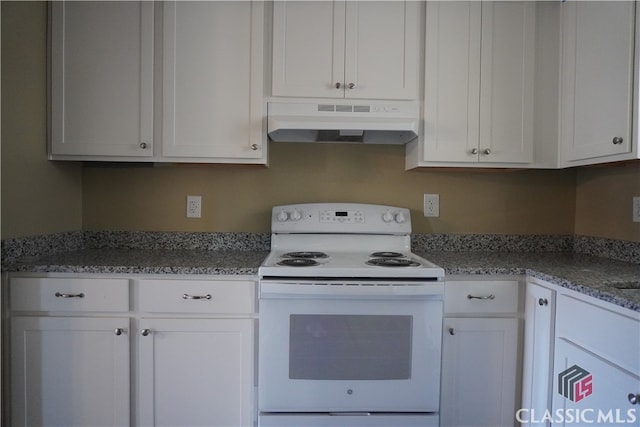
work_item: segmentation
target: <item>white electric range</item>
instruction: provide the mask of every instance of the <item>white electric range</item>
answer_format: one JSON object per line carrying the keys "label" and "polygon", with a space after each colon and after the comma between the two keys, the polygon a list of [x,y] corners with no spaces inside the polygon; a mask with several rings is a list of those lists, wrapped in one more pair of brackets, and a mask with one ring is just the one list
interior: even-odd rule
{"label": "white electric range", "polygon": [[349,203],[314,203],[273,207],[272,213],[272,235],[271,252],[259,269],[260,326],[259,339],[259,426],[385,426],[389,427],[438,426],[438,421],[444,270],[411,251],[411,222],[409,209],[389,206]]}

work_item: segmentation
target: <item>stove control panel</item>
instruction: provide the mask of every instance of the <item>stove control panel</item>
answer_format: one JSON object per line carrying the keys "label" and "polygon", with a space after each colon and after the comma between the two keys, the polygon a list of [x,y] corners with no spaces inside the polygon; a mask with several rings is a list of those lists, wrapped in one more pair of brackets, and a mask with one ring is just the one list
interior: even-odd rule
{"label": "stove control panel", "polygon": [[344,223],[365,223],[365,216],[364,212],[360,211],[336,210],[327,210],[325,211],[320,211],[319,216],[319,221],[322,223],[329,223],[333,222]]}
{"label": "stove control panel", "polygon": [[309,203],[303,204],[276,206],[272,208],[272,219],[271,223],[272,233],[351,233],[374,234],[407,234],[411,233],[410,213],[408,209],[398,207],[378,205],[351,203]]}

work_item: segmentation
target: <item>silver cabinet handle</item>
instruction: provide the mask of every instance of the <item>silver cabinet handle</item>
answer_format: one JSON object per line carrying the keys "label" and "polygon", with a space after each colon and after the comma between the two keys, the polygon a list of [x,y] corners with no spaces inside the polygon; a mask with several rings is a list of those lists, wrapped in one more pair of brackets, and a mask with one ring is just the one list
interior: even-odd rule
{"label": "silver cabinet handle", "polygon": [[548,300],[545,298],[541,298],[538,300],[538,304],[541,306],[545,306],[548,305]]}
{"label": "silver cabinet handle", "polygon": [[640,394],[629,393],[628,398],[629,402],[633,405],[640,404]]}
{"label": "silver cabinet handle", "polygon": [[114,331],[115,335],[120,336],[125,332],[124,328],[116,328]]}
{"label": "silver cabinet handle", "polygon": [[453,336],[454,334],[455,336],[455,333],[454,328],[451,327],[449,328],[448,329],[449,334]]}
{"label": "silver cabinet handle", "polygon": [[487,148],[483,150],[483,153],[486,155],[490,155],[491,153],[491,149],[489,148]]}
{"label": "silver cabinet handle", "polygon": [[148,146],[148,144],[144,142],[141,142],[139,145],[141,149],[146,149]]}
{"label": "silver cabinet handle", "polygon": [[147,336],[151,334],[151,330],[149,329],[145,329],[141,330],[141,335],[143,336]]}
{"label": "silver cabinet handle", "polygon": [[623,143],[624,141],[625,140],[621,137],[615,137],[612,139],[612,143],[615,145],[618,145]]}
{"label": "silver cabinet handle", "polygon": [[474,155],[478,154],[478,149],[476,148],[472,148],[469,152]]}
{"label": "silver cabinet handle", "polygon": [[335,84],[335,88],[338,89],[342,88],[341,87],[341,83],[340,82],[336,82]]}
{"label": "silver cabinet handle", "polygon": [[495,299],[495,295],[491,294],[487,296],[476,296],[469,294],[467,296],[468,299],[491,300]]}
{"label": "silver cabinet handle", "polygon": [[182,298],[186,300],[211,300],[212,298],[213,297],[209,294],[203,295],[191,295],[184,293],[186,294],[183,294]]}
{"label": "silver cabinet handle", "polygon": [[256,151],[260,148],[259,147],[258,144],[251,144],[251,147],[250,145],[251,150]]}
{"label": "silver cabinet handle", "polygon": [[85,296],[85,294],[83,293],[73,294],[56,292],[55,295],[56,297],[61,298],[84,298]]}
{"label": "silver cabinet handle", "polygon": [[348,86],[349,89],[354,89],[356,85],[354,84],[356,83],[349,83]]}

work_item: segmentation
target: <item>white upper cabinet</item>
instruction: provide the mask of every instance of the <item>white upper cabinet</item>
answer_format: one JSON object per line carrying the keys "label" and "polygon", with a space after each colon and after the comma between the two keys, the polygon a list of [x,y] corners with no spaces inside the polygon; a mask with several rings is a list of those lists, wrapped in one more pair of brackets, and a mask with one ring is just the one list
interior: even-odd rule
{"label": "white upper cabinet", "polygon": [[[235,1],[153,2],[149,1],[97,2],[51,2],[52,34],[51,75],[52,83],[51,158],[65,160],[237,163],[267,163],[266,135],[263,125],[264,73],[264,1]],[[162,137],[155,140],[162,143],[154,144],[154,131]],[[158,54],[154,63],[154,50]]]}
{"label": "white upper cabinet", "polygon": [[163,157],[191,158],[198,161],[214,158],[219,161],[243,159],[250,163],[264,163],[266,159],[265,137],[262,125],[263,85],[263,68],[264,2],[237,1],[231,2],[206,1],[164,3],[163,45],[163,72],[162,153]]}
{"label": "white upper cabinet", "polygon": [[534,160],[534,101],[536,45],[536,2],[427,2],[426,9],[424,126],[423,138],[408,146],[407,167],[437,165],[452,166],[482,164],[493,166],[513,163],[519,167]]}
{"label": "white upper cabinet", "polygon": [[562,3],[562,36],[560,141],[563,166],[570,166],[639,158],[637,139],[633,132],[634,122],[633,110],[634,96],[639,89],[634,88],[635,49],[636,6],[634,1],[575,2]]}
{"label": "white upper cabinet", "polygon": [[154,2],[51,2],[51,139],[50,154],[53,159],[68,156],[111,156],[150,157],[153,153],[153,68]]}
{"label": "white upper cabinet", "polygon": [[413,1],[278,1],[274,2],[273,25],[273,53],[272,96],[377,99],[418,99],[419,52],[420,38],[420,3]]}

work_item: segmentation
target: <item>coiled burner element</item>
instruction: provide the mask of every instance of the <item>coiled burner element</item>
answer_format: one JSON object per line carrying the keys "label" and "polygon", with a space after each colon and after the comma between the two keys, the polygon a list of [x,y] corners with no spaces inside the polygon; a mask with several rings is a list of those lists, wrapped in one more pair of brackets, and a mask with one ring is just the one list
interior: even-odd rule
{"label": "coiled burner element", "polygon": [[298,267],[302,267],[313,266],[318,265],[318,262],[312,259],[304,258],[288,258],[280,261],[276,264],[283,266]]}
{"label": "coiled burner element", "polygon": [[412,261],[408,259],[400,258],[374,258],[367,261],[366,264],[374,266],[387,267],[416,267],[420,265],[418,262]]}
{"label": "coiled burner element", "polygon": [[327,254],[323,252],[309,251],[302,251],[298,252],[290,252],[283,255],[281,256],[284,258],[289,258],[310,259],[327,258],[328,256]]}

